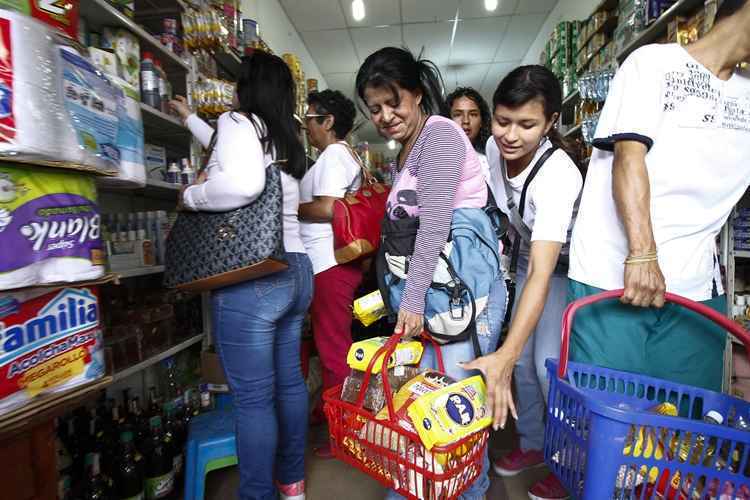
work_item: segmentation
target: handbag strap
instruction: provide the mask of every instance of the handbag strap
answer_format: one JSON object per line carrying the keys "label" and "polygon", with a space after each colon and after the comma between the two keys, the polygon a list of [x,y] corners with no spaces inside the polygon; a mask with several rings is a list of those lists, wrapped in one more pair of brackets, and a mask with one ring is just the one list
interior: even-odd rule
{"label": "handbag strap", "polygon": [[520,249],[521,240],[527,241],[531,241],[531,229],[524,223],[523,218],[525,208],[527,191],[530,184],[544,164],[558,148],[553,146],[546,150],[534,165],[524,183],[521,193],[518,206],[514,202],[512,190],[509,183],[505,166],[505,162],[501,161],[501,175],[507,198],[507,205],[510,213],[509,215],[517,234],[512,246],[510,267],[509,271],[512,276],[516,272]]}
{"label": "handbag strap", "polygon": [[[215,149],[218,138],[218,130],[214,130],[208,145],[206,148],[206,154],[203,162],[200,168],[197,173],[198,176],[205,171],[208,167],[209,162],[212,155]],[[277,160],[272,158],[265,166],[265,169],[272,165],[286,164],[289,160],[283,159]]]}
{"label": "handbag strap", "polygon": [[[343,145],[360,168],[361,183],[362,187],[366,184],[375,184],[377,181],[367,168],[358,153],[345,141],[339,141],[336,143]],[[356,183],[357,177],[355,177],[347,188],[347,193],[351,192],[353,187]]]}

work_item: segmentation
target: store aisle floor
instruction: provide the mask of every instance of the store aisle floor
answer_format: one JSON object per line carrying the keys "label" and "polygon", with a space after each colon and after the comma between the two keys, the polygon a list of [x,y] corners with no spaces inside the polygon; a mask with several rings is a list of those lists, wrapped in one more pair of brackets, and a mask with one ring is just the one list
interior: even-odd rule
{"label": "store aisle floor", "polygon": [[[324,442],[326,438],[324,426],[312,430],[308,447],[307,466],[307,500],[381,500],[384,496],[384,489],[380,484],[353,468],[337,460],[320,460],[312,454],[312,448]],[[502,479],[490,472],[492,484],[487,496],[488,500],[520,500],[529,499],[526,493],[531,484],[544,477],[545,469],[537,469],[511,478]],[[237,468],[233,467],[208,474],[206,500],[226,500],[235,498],[239,479]],[[490,456],[496,457],[508,451],[512,447],[513,430],[509,428],[504,431],[492,434]]]}

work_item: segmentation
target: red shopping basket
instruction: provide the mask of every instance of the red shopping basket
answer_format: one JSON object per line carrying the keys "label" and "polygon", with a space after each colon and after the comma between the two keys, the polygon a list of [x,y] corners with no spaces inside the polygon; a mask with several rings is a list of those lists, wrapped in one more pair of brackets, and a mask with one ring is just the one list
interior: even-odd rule
{"label": "red shopping basket", "polygon": [[[365,394],[369,383],[371,370],[378,358],[389,359],[402,335],[393,335],[383,347],[378,351],[370,362],[356,404],[341,400],[342,384],[324,392],[324,410],[329,422],[331,448],[335,457],[357,468],[407,498],[415,500],[441,500],[455,499],[471,485],[481,472],[489,434],[487,429],[472,434],[458,442],[447,446],[436,446],[427,451],[417,434],[400,426],[395,415],[392,392],[387,375],[387,363],[383,362],[382,375],[389,420],[377,420],[374,414],[363,408]],[[430,338],[437,353],[439,371],[445,372],[439,346]]]}
{"label": "red shopping basket", "polygon": [[[546,360],[550,381],[544,451],[546,463],[567,488],[573,498],[589,500],[629,499],[708,500],[750,500],[750,432],[732,427],[731,422],[740,416],[750,423],[750,404],[724,394],[637,374],[568,361],[570,331],[574,315],[582,307],[604,300],[621,297],[623,290],[616,290],[584,298],[569,305],[564,314],[562,325],[562,343],[559,363],[552,359]],[[666,300],[691,310],[713,321],[742,341],[750,353],[750,335],[737,324],[712,309],[679,296],[667,293]],[[665,416],[652,413],[649,409],[666,400],[679,407],[679,416]],[[718,411],[724,418],[724,425],[716,425],[702,421],[703,415],[710,410]]]}

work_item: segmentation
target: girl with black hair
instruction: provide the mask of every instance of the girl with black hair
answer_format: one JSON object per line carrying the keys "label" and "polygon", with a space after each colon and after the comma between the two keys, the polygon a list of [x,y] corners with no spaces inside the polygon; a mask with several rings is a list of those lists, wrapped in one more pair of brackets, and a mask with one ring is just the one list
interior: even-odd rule
{"label": "girl with black hair", "polygon": [[[517,420],[516,427],[520,436],[520,447],[495,462],[494,469],[500,476],[513,476],[529,468],[543,465],[543,453],[545,400],[549,387],[545,365],[546,358],[558,358],[560,346],[560,327],[563,311],[567,303],[567,259],[570,237],[583,180],[568,147],[554,127],[561,111],[562,95],[560,83],[553,73],[543,66],[523,66],[514,70],[500,82],[493,97],[492,137],[487,141],[486,148],[492,180],[490,184],[500,209],[509,216],[514,235],[511,263],[516,262],[516,295],[509,332],[501,348],[493,354],[467,364],[465,368],[478,369],[485,373],[488,389],[488,400],[493,410],[495,427],[504,427],[509,411]],[[568,498],[568,494],[553,474],[530,488],[529,495],[533,500]],[[518,409],[514,405],[511,386],[512,374],[515,381]]]}
{"label": "girl with black hair", "polygon": [[489,183],[489,168],[485,153],[486,143],[491,134],[491,116],[488,104],[476,90],[470,87],[459,87],[447,96],[447,104],[450,110],[450,118],[462,128],[469,138],[481,162],[483,171]]}
{"label": "girl with black hair", "polygon": [[[387,206],[387,217],[392,221],[419,217],[419,227],[409,264],[404,292],[398,307],[398,316],[394,332],[409,337],[417,336],[425,330],[424,314],[426,298],[440,255],[448,240],[454,213],[458,210],[469,210],[481,217],[487,217],[482,210],[487,201],[487,186],[475,151],[466,135],[457,124],[447,118],[447,107],[444,103],[440,73],[432,63],[416,58],[407,50],[390,47],[379,50],[368,57],[357,74],[356,87],[358,95],[366,106],[371,120],[380,134],[401,144],[401,149],[396,162],[392,167],[393,185]],[[447,374],[458,380],[473,374],[459,367],[458,363],[476,358],[474,339],[482,353],[490,353],[497,344],[505,308],[506,285],[500,275],[499,262],[493,262],[494,270],[487,305],[476,318],[476,334],[474,338],[442,346],[442,353]],[[463,495],[463,499],[482,499],[489,486],[489,461],[486,457],[483,471]],[[428,368],[436,368],[435,352],[427,345],[420,366]],[[392,491],[388,497],[398,496]]]}
{"label": "girl with black hair", "polygon": [[[305,157],[294,119],[294,83],[288,67],[280,57],[257,51],[242,60],[235,99],[235,110],[220,115],[216,131],[190,111],[183,97],[171,102],[197,139],[206,147],[214,143],[207,166],[196,183],[184,189],[180,196],[183,209],[199,211],[228,211],[247,205],[260,195],[264,188],[266,167],[274,161],[281,162],[283,195],[283,235],[288,269],[266,277],[212,291],[212,324],[217,348],[233,395],[240,474],[239,499],[254,499],[304,499],[304,453],[306,445],[308,396],[300,365],[301,327],[312,297],[313,279],[312,266],[301,240],[297,212],[299,201],[299,183],[304,173]],[[244,231],[257,231],[263,228],[246,227]]]}

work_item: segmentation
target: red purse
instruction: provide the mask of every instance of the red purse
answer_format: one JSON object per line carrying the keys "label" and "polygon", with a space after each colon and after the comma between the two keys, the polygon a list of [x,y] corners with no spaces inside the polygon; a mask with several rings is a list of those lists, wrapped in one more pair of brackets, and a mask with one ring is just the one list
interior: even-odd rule
{"label": "red purse", "polygon": [[390,188],[376,180],[363,164],[357,154],[347,145],[349,152],[362,169],[362,183],[359,189],[353,193],[347,193],[344,198],[335,200],[333,207],[333,216],[332,223],[335,259],[338,264],[345,264],[374,255],[379,246],[381,222],[386,213],[386,204]]}

